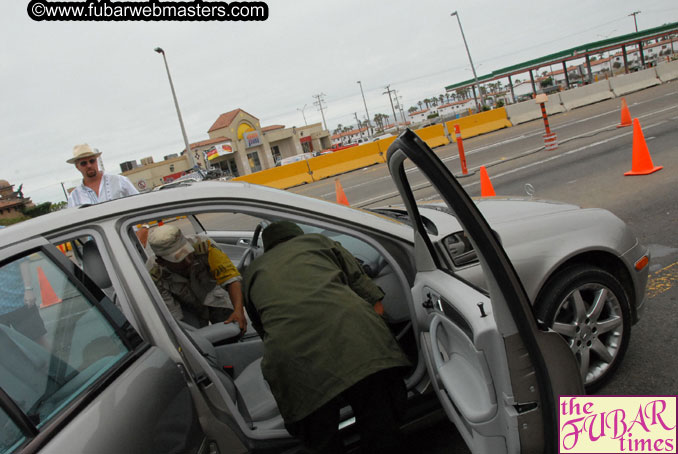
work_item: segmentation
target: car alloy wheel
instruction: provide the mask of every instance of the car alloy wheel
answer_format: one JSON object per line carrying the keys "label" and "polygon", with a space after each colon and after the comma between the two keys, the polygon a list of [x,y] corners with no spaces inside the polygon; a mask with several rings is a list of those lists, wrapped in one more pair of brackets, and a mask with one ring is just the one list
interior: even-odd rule
{"label": "car alloy wheel", "polygon": [[577,266],[558,273],[541,293],[543,299],[539,305],[539,317],[551,328],[563,336],[568,343],[580,366],[580,370],[588,392],[592,392],[607,382],[623,357],[627,348],[631,330],[629,304],[625,291],[614,276],[600,268],[585,266]]}

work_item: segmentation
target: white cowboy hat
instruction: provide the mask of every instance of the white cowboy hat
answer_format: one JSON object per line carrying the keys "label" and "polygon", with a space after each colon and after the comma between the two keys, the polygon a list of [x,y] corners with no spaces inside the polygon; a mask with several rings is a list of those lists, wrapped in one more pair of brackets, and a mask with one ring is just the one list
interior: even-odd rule
{"label": "white cowboy hat", "polygon": [[76,145],[73,150],[73,157],[67,160],[68,163],[73,164],[85,158],[92,157],[99,157],[102,153],[93,149],[87,144],[82,144],[80,145]]}

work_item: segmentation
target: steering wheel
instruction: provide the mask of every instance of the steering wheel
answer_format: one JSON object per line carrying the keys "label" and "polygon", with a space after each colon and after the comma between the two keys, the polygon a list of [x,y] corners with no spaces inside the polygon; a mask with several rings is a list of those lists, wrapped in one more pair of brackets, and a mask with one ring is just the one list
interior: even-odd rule
{"label": "steering wheel", "polygon": [[238,265],[238,268],[241,272],[248,267],[257,255],[261,248],[258,245],[262,230],[270,223],[267,221],[260,221],[256,227],[253,233],[252,238],[250,242],[248,247],[243,254]]}

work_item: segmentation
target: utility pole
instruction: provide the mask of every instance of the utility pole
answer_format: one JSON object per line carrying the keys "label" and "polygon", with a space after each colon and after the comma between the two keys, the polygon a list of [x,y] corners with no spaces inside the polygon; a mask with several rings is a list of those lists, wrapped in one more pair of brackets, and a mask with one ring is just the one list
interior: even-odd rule
{"label": "utility pole", "polygon": [[387,91],[382,94],[388,94],[389,100],[392,108],[394,120],[396,128],[396,131],[399,131],[399,127],[397,118],[391,95],[392,90],[390,90],[390,84],[385,87]]}
{"label": "utility pole", "polygon": [[474,96],[478,112],[480,112],[484,104],[484,100],[480,87],[475,69],[467,43],[465,37],[458,13],[459,12],[455,11],[450,16],[456,16],[467,54],[471,66],[472,72],[474,77],[475,85],[480,96],[481,105],[478,104],[478,100],[474,88]]}
{"label": "utility pole", "polygon": [[640,11],[636,11],[628,15],[629,17],[632,16],[633,16],[634,20],[635,30],[635,32],[638,32],[637,20],[636,16],[642,12]]}
{"label": "utility pole", "polygon": [[369,134],[368,137],[371,137],[374,133],[373,128],[372,128],[369,114],[366,103],[361,81],[357,81],[358,85],[359,84],[363,101],[366,113],[367,122],[369,130]]}
{"label": "utility pole", "polygon": [[320,110],[323,121],[324,129],[328,130],[325,119],[324,114],[323,107],[324,97],[327,96],[323,93],[311,96],[317,100],[314,103],[314,105],[318,106],[319,111]]}

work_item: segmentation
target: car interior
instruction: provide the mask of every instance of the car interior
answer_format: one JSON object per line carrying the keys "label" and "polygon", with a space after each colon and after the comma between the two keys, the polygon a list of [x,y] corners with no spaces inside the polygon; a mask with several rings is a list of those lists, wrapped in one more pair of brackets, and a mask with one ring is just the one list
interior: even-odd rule
{"label": "car interior", "polygon": [[[250,323],[246,332],[242,334],[236,324],[217,323],[200,328],[187,319],[177,322],[176,326],[204,359],[223,387],[231,405],[241,415],[235,421],[248,439],[268,440],[289,438],[273,396],[261,372],[261,361],[263,354],[263,343]],[[185,235],[206,235],[214,244],[225,252],[242,273],[249,263],[263,253],[261,232],[265,226],[280,218],[270,216],[262,217],[236,212],[204,212],[158,219],[146,219],[133,227],[129,237],[135,244],[140,259],[148,271],[154,264],[153,254],[149,246],[141,241],[147,235],[138,235],[140,229],[152,229],[161,224],[175,223]],[[393,261],[380,251],[378,244],[372,244],[360,237],[342,230],[330,228],[322,223],[296,222],[307,233],[319,233],[339,242],[354,255],[365,271],[384,291],[384,318],[397,340],[414,365],[418,365],[416,338],[412,326],[408,296],[409,285],[403,273],[396,271]],[[112,300],[117,302],[117,297],[100,251],[93,238],[72,240],[73,250],[71,257]],[[412,368],[412,373],[407,382],[412,396],[419,397],[425,386],[424,364]],[[342,409],[342,427],[351,428],[352,417],[350,406]],[[413,412],[415,417],[428,411],[422,408]]]}

